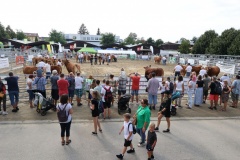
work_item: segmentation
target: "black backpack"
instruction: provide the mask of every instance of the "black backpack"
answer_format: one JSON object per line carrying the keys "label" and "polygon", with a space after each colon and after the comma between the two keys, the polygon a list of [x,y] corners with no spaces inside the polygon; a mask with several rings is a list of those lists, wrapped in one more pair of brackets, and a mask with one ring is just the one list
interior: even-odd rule
{"label": "black backpack", "polygon": [[68,115],[66,114],[66,110],[65,109],[67,105],[67,103],[63,109],[62,111],[58,105],[59,112],[57,112],[57,114],[59,122],[66,122],[68,119]]}
{"label": "black backpack", "polygon": [[174,86],[173,82],[170,81],[169,88],[170,91],[173,91],[174,90]]}
{"label": "black backpack", "polygon": [[220,83],[221,82],[214,82],[215,86],[214,92],[219,95],[223,94],[222,93],[222,87]]}
{"label": "black backpack", "polygon": [[133,134],[136,134],[136,129],[134,125],[132,123],[129,123],[128,126],[128,130],[129,132],[129,128],[130,124],[133,126]]}
{"label": "black backpack", "polygon": [[111,90],[111,87],[108,88],[110,89],[108,89],[104,87],[104,88],[106,92],[104,98],[105,102],[112,102],[112,98],[113,98]]}
{"label": "black backpack", "polygon": [[102,100],[98,101],[98,110],[99,114],[104,112],[103,102],[101,101]]}

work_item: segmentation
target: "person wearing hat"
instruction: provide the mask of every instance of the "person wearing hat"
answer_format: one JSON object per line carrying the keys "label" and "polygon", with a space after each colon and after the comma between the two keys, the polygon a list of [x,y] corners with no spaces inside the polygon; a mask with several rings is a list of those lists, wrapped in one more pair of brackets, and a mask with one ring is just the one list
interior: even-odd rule
{"label": "person wearing hat", "polygon": [[132,82],[131,95],[131,103],[133,103],[134,98],[134,94],[136,97],[136,102],[138,105],[138,96],[139,92],[138,94],[139,90],[140,78],[141,78],[140,74],[139,74],[136,72],[134,73],[129,74],[129,78],[130,77]]}

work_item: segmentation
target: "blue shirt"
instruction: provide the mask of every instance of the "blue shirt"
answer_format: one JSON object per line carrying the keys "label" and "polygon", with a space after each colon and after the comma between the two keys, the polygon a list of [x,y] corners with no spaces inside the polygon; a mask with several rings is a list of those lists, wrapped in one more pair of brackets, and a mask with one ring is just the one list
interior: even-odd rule
{"label": "blue shirt", "polygon": [[47,83],[46,78],[44,77],[38,77],[34,79],[33,85],[35,85],[36,83],[37,89],[38,90],[45,91],[45,86]]}
{"label": "blue shirt", "polygon": [[75,89],[75,78],[70,76],[65,79],[68,81],[69,85],[68,89],[73,90]]}
{"label": "blue shirt", "polygon": [[59,76],[55,75],[50,78],[50,79],[52,87],[52,89],[58,89],[57,81],[59,80]]}
{"label": "blue shirt", "polygon": [[3,78],[7,81],[8,91],[19,91],[18,81],[19,77],[14,76]]}
{"label": "blue shirt", "polygon": [[232,86],[233,87],[232,91],[234,94],[238,94],[239,96],[240,92],[240,80],[234,80]]}

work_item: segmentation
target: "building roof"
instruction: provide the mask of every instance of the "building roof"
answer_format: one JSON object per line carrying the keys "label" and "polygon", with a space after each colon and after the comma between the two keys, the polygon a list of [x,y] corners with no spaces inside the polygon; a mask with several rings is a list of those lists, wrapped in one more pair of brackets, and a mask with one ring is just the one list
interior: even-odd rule
{"label": "building roof", "polygon": [[23,33],[28,37],[38,37],[38,33]]}

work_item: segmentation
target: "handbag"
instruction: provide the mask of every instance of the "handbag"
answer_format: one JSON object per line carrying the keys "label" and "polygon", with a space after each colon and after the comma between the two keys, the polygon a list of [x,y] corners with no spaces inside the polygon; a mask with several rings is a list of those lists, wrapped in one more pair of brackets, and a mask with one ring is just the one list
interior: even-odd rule
{"label": "handbag", "polygon": [[3,98],[5,94],[1,92],[0,94],[0,98]]}
{"label": "handbag", "polygon": [[140,110],[136,113],[134,118],[133,119],[132,123],[133,125],[137,125],[137,114],[143,109]]}

